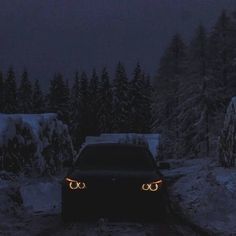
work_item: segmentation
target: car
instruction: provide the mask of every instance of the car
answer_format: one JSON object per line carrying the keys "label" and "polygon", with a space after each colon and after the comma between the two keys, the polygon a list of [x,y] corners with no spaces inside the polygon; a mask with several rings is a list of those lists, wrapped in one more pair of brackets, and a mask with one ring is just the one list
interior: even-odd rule
{"label": "car", "polygon": [[84,147],[70,168],[62,183],[62,210],[61,212],[63,221],[69,221],[77,219],[83,220],[91,216],[102,217],[129,216],[133,217],[140,216],[148,216],[156,218],[164,217],[166,202],[166,184],[164,179],[160,172],[152,155],[147,147],[132,144],[108,143],[100,143],[98,144],[90,144]]}

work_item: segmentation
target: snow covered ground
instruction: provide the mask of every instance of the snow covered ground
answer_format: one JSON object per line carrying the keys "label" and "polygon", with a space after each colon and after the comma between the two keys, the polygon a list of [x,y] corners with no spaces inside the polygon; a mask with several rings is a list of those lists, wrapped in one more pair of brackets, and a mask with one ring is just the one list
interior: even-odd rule
{"label": "snow covered ground", "polygon": [[67,224],[63,224],[60,217],[60,182],[61,176],[55,177],[31,178],[27,178],[23,176],[18,176],[5,172],[0,172],[0,235],[18,236],[51,235],[65,236],[68,235],[78,235],[89,236],[93,235],[100,236],[106,236],[110,235],[119,236],[127,235],[134,236],[154,236],[158,235],[163,236],[188,235],[197,235],[189,228],[169,216],[168,221],[164,222],[149,223],[135,222],[112,222],[107,219],[102,219],[92,220],[88,222],[75,223]]}
{"label": "snow covered ground", "polygon": [[[60,216],[60,176],[56,177],[27,178],[22,176],[17,176],[4,171],[0,172],[0,235],[89,235],[176,235],[198,235],[189,228],[190,225],[202,232],[206,232],[210,235],[236,235],[236,174],[236,169],[225,169],[217,165],[217,163],[208,159],[198,159],[194,160],[170,160],[171,169],[162,171],[169,183],[169,193],[170,203],[172,210],[169,214],[166,223],[147,224],[131,222],[112,222],[102,219],[92,222],[88,222],[63,225]],[[183,222],[178,220],[176,215],[183,219]]]}
{"label": "snow covered ground", "polygon": [[172,167],[171,170],[166,170],[162,172],[167,178],[171,184],[169,191],[171,203],[174,211],[187,221],[198,228],[212,235],[236,235],[236,169],[226,169],[219,167],[217,163],[208,159],[197,159],[195,160],[174,160],[170,161]]}

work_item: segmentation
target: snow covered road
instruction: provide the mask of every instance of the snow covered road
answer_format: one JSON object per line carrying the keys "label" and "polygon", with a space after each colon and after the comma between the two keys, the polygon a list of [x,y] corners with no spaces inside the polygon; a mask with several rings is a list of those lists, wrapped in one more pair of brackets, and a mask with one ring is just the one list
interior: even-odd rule
{"label": "snow covered road", "polygon": [[79,223],[64,224],[61,219],[60,212],[60,185],[57,178],[47,179],[27,179],[23,178],[22,180],[1,180],[0,203],[0,235],[7,236],[45,236],[49,235],[56,236],[72,235],[93,236],[93,235],[100,236],[119,236],[123,235],[148,236],[161,235],[166,236],[179,235],[190,236],[199,235],[195,233],[170,213],[169,212],[165,222],[145,223],[137,222],[133,222],[129,219],[114,222],[106,219],[99,219],[91,220]]}
{"label": "snow covered road", "polygon": [[[49,183],[42,184],[42,182],[37,183],[33,183],[27,184],[21,187],[21,193],[23,198],[23,202],[18,200],[19,203],[16,202],[20,192],[3,187],[0,196],[2,205],[1,206],[2,211],[0,213],[0,235],[7,236],[64,236],[68,235],[83,236],[94,236],[92,235],[101,236],[117,236],[126,235],[145,236],[160,235],[166,236],[183,235],[190,236],[199,235],[192,231],[192,230],[177,219],[169,212],[165,222],[146,223],[138,222],[132,222],[128,219],[125,221],[111,221],[107,219],[93,219],[83,222],[77,222],[68,224],[64,224],[61,219],[60,213],[56,206],[57,198],[53,198],[54,195],[57,196],[55,187],[51,188]],[[48,189],[53,189],[55,192],[51,191],[51,201],[48,201],[47,204],[41,204],[42,202],[40,196],[45,195]],[[28,193],[32,193],[31,186],[34,186],[34,195],[30,194],[31,198],[27,197]]]}
{"label": "snow covered road", "polygon": [[127,222],[110,222],[105,219],[101,219],[97,221],[85,222],[77,223],[63,224],[61,220],[60,215],[36,215],[32,216],[28,215],[28,216],[15,222],[10,222],[13,224],[4,230],[1,227],[0,231],[0,235],[13,236],[68,236],[66,235],[75,236],[133,236],[131,235],[140,236],[159,236],[189,235],[193,236],[198,234],[196,234],[188,228],[182,225],[178,225],[173,223],[149,223]]}

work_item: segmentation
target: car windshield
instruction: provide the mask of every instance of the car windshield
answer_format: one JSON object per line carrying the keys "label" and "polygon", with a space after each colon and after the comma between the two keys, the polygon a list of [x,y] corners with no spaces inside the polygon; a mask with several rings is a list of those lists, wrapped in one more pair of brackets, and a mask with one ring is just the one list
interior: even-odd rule
{"label": "car windshield", "polygon": [[116,146],[108,145],[110,146],[96,145],[93,146],[89,146],[83,150],[75,164],[75,167],[84,170],[122,170],[127,171],[125,170],[142,171],[153,170],[154,166],[154,161],[151,155],[147,149],[142,147],[130,146]]}

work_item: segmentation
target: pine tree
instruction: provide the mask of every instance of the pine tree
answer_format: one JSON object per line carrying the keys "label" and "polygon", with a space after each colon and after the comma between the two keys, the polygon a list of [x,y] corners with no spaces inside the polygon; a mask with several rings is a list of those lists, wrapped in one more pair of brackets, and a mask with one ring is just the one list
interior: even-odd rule
{"label": "pine tree", "polygon": [[207,54],[207,45],[208,41],[206,32],[204,26],[199,26],[196,32],[196,34],[190,45],[188,56],[188,59],[186,73],[182,80],[180,92],[180,111],[179,118],[181,125],[180,131],[181,133],[181,140],[180,145],[181,151],[181,155],[190,155],[197,156],[199,153],[209,155],[210,141],[210,118],[211,110],[214,106],[209,106],[211,102],[211,83],[209,77],[209,70]]}
{"label": "pine tree", "polygon": [[4,82],[2,72],[0,72],[0,113],[3,113],[4,111]]}
{"label": "pine tree", "polygon": [[114,100],[114,117],[113,121],[114,123],[113,127],[115,132],[128,132],[130,123],[129,119],[130,113],[129,115],[130,109],[129,92],[128,81],[126,73],[124,66],[120,63],[118,63],[116,71],[116,73],[113,86]]}
{"label": "pine tree", "polygon": [[5,113],[15,113],[18,111],[17,100],[17,88],[15,78],[15,74],[12,67],[8,70],[8,73],[7,77],[5,81],[4,91],[6,92],[4,94],[5,98]]}
{"label": "pine tree", "polygon": [[57,113],[59,118],[60,119],[66,123],[70,122],[69,121],[69,107],[70,93],[68,85],[64,80],[61,74],[56,74],[53,80],[51,80],[50,85],[50,89],[48,99],[49,97],[49,111]]}
{"label": "pine tree", "polygon": [[153,102],[152,99],[153,93],[153,89],[152,85],[150,81],[150,76],[145,76],[144,74],[145,81],[144,94],[143,92],[144,98],[144,104],[143,111],[144,109],[143,115],[144,113],[145,126],[144,131],[148,133],[151,131],[151,127],[153,122],[153,115],[152,106]]}
{"label": "pine tree", "polygon": [[81,75],[80,86],[80,97],[81,107],[87,112],[88,94],[89,96],[88,85],[88,78],[86,73],[84,72],[83,71]]}
{"label": "pine tree", "polygon": [[94,68],[92,75],[92,77],[89,82],[88,93],[88,107],[89,105],[88,114],[89,112],[88,116],[89,122],[88,120],[89,125],[89,129],[88,134],[91,135],[98,135],[99,133],[98,111],[99,110],[98,95],[99,79],[97,75],[96,71]]}
{"label": "pine tree", "polygon": [[180,88],[180,84],[183,76],[185,72],[186,64],[186,46],[181,38],[177,33],[173,38],[169,46],[165,52],[161,60],[157,78],[155,84],[155,114],[154,131],[163,132],[165,133],[162,136],[166,143],[168,147],[167,151],[169,152],[165,155],[171,156],[176,154],[179,140],[180,136],[179,130],[180,124],[178,117],[178,108],[180,103],[179,98]]}
{"label": "pine tree", "polygon": [[28,73],[25,69],[24,71],[20,82],[20,85],[18,91],[18,97],[19,111],[22,113],[31,113],[32,111],[32,86],[30,81],[28,78]]}
{"label": "pine tree", "polygon": [[143,76],[140,64],[137,64],[137,65],[134,71],[134,76],[132,80],[131,79],[130,84],[129,89],[130,87],[129,95],[131,102],[130,122],[130,127],[132,132],[138,132],[136,133],[142,132],[143,126],[142,108],[141,93],[142,95],[141,89],[142,91],[144,81],[143,80]]}
{"label": "pine tree", "polygon": [[76,149],[78,150],[83,142],[85,141],[85,137],[89,135],[90,128],[90,116],[89,118],[90,107],[88,84],[88,79],[87,75],[84,71],[80,76],[76,72],[74,83],[72,88],[71,105],[71,120],[70,124],[71,129],[72,139]]}
{"label": "pine tree", "polygon": [[141,133],[149,132],[150,130],[150,113],[149,107],[151,110],[151,103],[150,99],[151,93],[149,95],[147,94],[150,87],[149,81],[148,81],[139,64],[137,64],[137,65],[134,72],[134,76],[132,80],[130,82],[130,90],[129,95],[131,102],[131,113],[130,111],[131,118],[130,116],[131,130],[132,132]]}
{"label": "pine tree", "polygon": [[42,91],[38,80],[36,80],[34,84],[32,100],[32,109],[34,113],[41,113],[45,112],[45,105],[44,96]]}
{"label": "pine tree", "polygon": [[[223,11],[212,31],[210,35],[209,44],[209,54],[210,76],[215,80],[216,88],[218,91],[218,95],[215,102],[218,103],[218,112],[221,112],[221,121],[223,120],[223,116],[225,112],[227,104],[228,104],[232,96],[234,96],[236,92],[236,86],[235,77],[236,73],[235,69],[236,47],[235,41],[236,39],[236,23],[227,15],[226,11]],[[218,99],[220,96],[220,100]]]}
{"label": "pine tree", "polygon": [[81,118],[80,105],[80,81],[79,74],[80,73],[76,72],[72,87],[70,102],[70,125],[69,125],[73,143],[76,150],[78,150],[82,142],[83,138],[81,134],[80,133],[81,121],[80,123]]}
{"label": "pine tree", "polygon": [[80,97],[79,101],[80,117],[80,132],[83,139],[84,142],[85,137],[88,135],[89,131],[89,99],[88,82],[88,78],[86,73],[84,72],[83,71],[81,75],[80,86]]}
{"label": "pine tree", "polygon": [[98,100],[100,105],[98,113],[99,125],[99,129],[100,133],[108,133],[112,131],[112,123],[113,114],[112,116],[113,110],[113,95],[111,87],[108,73],[105,67],[102,72],[99,89],[99,95]]}
{"label": "pine tree", "polygon": [[236,71],[235,63],[236,55],[236,22],[228,15],[226,11],[223,11],[210,34],[208,47],[209,67],[209,77],[210,81],[214,84],[213,91],[214,89],[214,96],[211,102],[212,106],[216,108],[212,117],[211,122],[211,126],[215,129],[212,129],[214,136],[211,137],[213,143],[218,141],[218,136],[220,135],[218,127],[222,127],[225,113],[228,104],[232,96],[235,96],[236,92],[236,79],[235,81]]}
{"label": "pine tree", "polygon": [[235,167],[236,163],[236,100],[234,96],[231,101],[227,109],[226,115],[225,116],[223,128],[220,135],[218,147],[219,152],[218,154],[219,160],[222,166],[229,168]]}

